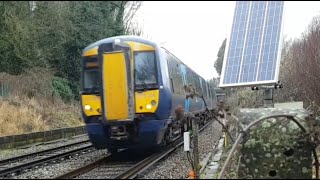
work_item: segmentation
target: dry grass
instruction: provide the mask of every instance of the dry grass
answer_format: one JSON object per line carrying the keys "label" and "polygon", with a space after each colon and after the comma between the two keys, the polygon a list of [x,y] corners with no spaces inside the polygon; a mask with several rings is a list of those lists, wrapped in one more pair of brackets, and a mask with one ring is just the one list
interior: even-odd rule
{"label": "dry grass", "polygon": [[46,124],[42,119],[42,115],[39,113],[37,113],[36,109],[33,109],[26,106],[19,107],[14,105],[9,102],[0,102],[0,125],[1,123],[0,132],[0,136],[19,134],[27,132],[41,131],[46,130],[49,128]]}
{"label": "dry grass", "polygon": [[18,76],[14,76],[2,73],[0,76],[0,81],[9,85],[10,89],[10,96],[5,98],[0,98],[0,136],[14,135],[31,132],[41,131],[58,128],[71,127],[82,125],[84,125],[80,117],[80,108],[78,102],[67,104],[63,102],[60,98],[54,95],[50,84],[52,75],[49,71],[42,69],[30,70],[24,75]]}

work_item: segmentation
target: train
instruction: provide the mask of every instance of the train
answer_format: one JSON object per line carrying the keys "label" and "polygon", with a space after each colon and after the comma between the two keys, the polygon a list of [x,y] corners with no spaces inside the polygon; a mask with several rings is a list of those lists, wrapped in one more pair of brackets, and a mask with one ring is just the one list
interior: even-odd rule
{"label": "train", "polygon": [[[114,154],[120,149],[127,149],[157,147],[163,147],[179,138],[183,136],[183,132],[188,129],[188,125],[186,121],[181,122],[178,117],[182,114],[190,113],[199,118],[201,122],[208,121],[208,112],[213,113],[217,106],[217,98],[213,87],[203,78],[195,72],[165,48],[154,42],[138,36],[129,36],[125,35],[103,39],[87,46],[82,52],[81,67],[80,97],[82,116],[86,126],[88,136],[93,145],[97,149],[107,149]],[[193,87],[194,91],[200,96],[186,97],[188,86]]]}

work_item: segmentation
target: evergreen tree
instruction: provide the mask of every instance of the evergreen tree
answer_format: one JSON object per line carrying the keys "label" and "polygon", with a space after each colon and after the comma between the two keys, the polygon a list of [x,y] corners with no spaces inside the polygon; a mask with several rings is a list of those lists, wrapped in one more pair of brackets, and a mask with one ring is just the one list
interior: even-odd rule
{"label": "evergreen tree", "polygon": [[218,52],[216,62],[215,60],[214,66],[216,70],[220,77],[221,74],[223,62],[225,50],[226,44],[226,39],[225,39],[222,44]]}

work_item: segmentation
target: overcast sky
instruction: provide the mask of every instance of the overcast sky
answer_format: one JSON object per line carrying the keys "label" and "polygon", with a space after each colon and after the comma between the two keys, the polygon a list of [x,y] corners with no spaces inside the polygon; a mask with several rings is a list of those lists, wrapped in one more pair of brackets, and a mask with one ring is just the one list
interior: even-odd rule
{"label": "overcast sky", "polygon": [[[226,38],[231,27],[234,9],[235,5],[235,1],[222,1],[202,2],[198,1],[190,2],[179,2],[169,1],[165,2],[155,1],[145,1],[138,12],[136,17],[142,27],[145,37],[156,42],[160,43],[196,72],[206,79],[210,79],[218,76],[213,65],[222,42]],[[284,23],[284,27],[283,31],[286,38],[298,38],[304,31],[314,16],[320,15],[320,2],[306,1],[285,1]]]}

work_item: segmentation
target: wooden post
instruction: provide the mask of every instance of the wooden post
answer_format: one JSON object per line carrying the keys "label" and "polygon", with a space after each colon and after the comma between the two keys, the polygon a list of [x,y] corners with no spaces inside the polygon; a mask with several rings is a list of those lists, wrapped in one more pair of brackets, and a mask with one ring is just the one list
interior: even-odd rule
{"label": "wooden post", "polygon": [[194,169],[195,173],[195,179],[199,179],[199,157],[198,144],[198,140],[199,126],[197,118],[194,117],[192,120],[193,136],[193,147],[194,145],[193,149],[194,163],[195,171]]}

